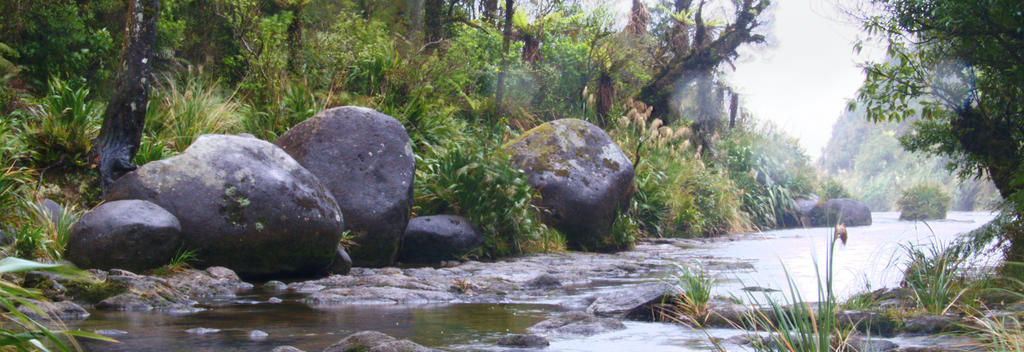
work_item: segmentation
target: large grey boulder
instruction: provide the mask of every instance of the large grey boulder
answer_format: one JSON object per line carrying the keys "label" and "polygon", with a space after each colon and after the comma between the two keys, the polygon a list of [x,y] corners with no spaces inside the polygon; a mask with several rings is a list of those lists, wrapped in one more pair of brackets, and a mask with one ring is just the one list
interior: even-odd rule
{"label": "large grey boulder", "polygon": [[368,108],[347,106],[325,110],[293,127],[274,142],[319,178],[334,196],[344,214],[347,227],[356,245],[348,249],[354,265],[377,267],[393,264],[409,219],[412,202],[415,162],[409,138],[403,125],[393,118]]}
{"label": "large grey boulder", "polygon": [[819,204],[812,209],[809,216],[811,226],[818,227],[823,227],[834,226],[841,223],[847,226],[866,226],[871,225],[872,221],[871,211],[864,203],[848,198],[835,198]]}
{"label": "large grey boulder", "polygon": [[605,251],[614,251],[630,244],[615,240],[612,234],[612,226],[618,212],[626,210],[632,197],[634,172],[632,163],[608,135],[598,127],[585,121],[574,119],[562,119],[543,124],[526,132],[506,147],[511,151],[513,163],[524,171],[530,185],[541,193],[540,206],[551,211],[545,213],[544,222],[564,233],[570,249]]}
{"label": "large grey boulder", "polygon": [[122,200],[104,203],[84,215],[73,227],[68,239],[65,251],[65,258],[82,268],[110,270],[114,268],[125,269],[132,271],[142,271],[159,267],[168,264],[182,244],[181,224],[174,215],[157,205],[148,201],[140,200]]}
{"label": "large grey boulder", "polygon": [[224,266],[234,270],[243,277],[309,275],[324,271],[334,260],[344,227],[341,213],[332,196],[316,177],[279,148],[270,143],[252,138],[222,135],[203,135],[181,154],[171,158],[149,163],[115,181],[107,193],[106,200],[143,199],[156,203],[176,216],[181,224],[184,248],[196,250],[200,266]]}
{"label": "large grey boulder", "polygon": [[446,260],[452,260],[457,259],[479,248],[483,242],[483,238],[478,228],[467,219],[460,216],[444,215],[416,217],[410,220],[405,232],[405,236],[402,248],[398,256],[400,262],[425,264],[436,263]]}

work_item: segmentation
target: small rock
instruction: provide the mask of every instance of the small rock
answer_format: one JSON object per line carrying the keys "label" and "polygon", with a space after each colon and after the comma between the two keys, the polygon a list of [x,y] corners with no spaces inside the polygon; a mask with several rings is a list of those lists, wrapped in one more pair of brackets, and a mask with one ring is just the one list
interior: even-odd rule
{"label": "small rock", "polygon": [[306,352],[302,350],[292,346],[279,346],[274,348],[271,352]]}
{"label": "small rock", "polygon": [[267,300],[268,303],[275,304],[282,303],[283,301],[283,300],[277,297],[272,297]]}
{"label": "small rock", "polygon": [[543,274],[538,276],[526,283],[526,286],[533,288],[554,288],[561,287],[562,283],[560,279],[554,275],[548,274]]}
{"label": "small rock", "polygon": [[672,287],[663,283],[650,283],[636,286],[631,286],[603,293],[586,309],[588,313],[603,317],[609,317],[626,318],[635,320],[652,321],[654,317],[651,307],[664,301],[667,295],[673,291]]}
{"label": "small rock", "polygon": [[448,215],[419,216],[410,220],[404,234],[403,243],[398,255],[398,260],[404,263],[410,263],[431,264],[462,257],[478,249],[483,244],[483,238],[478,227],[473,224],[469,219],[459,216]]}
{"label": "small rock", "polygon": [[128,333],[129,332],[123,330],[109,329],[104,329],[100,330],[95,330],[94,333],[98,335],[109,336],[107,337],[120,336],[127,335]]}
{"label": "small rock", "polygon": [[509,347],[519,347],[530,348],[545,347],[551,345],[545,337],[532,334],[516,334],[514,335],[509,335],[501,337],[497,342],[497,345]]}
{"label": "small rock", "polygon": [[18,311],[32,319],[37,320],[46,319],[69,320],[83,320],[91,315],[82,307],[70,301],[50,302],[46,302],[30,300],[33,305],[41,311],[34,309],[24,305],[18,307]]}
{"label": "small rock", "polygon": [[625,329],[625,325],[621,321],[611,318],[601,318],[590,315],[583,312],[568,312],[541,322],[527,329],[528,331],[536,333],[552,333],[562,335],[585,336],[589,336],[606,332]]}
{"label": "small rock", "polygon": [[266,282],[262,287],[266,290],[273,291],[283,291],[287,290],[287,284],[284,283],[280,281],[274,280]]}
{"label": "small rock", "polygon": [[922,316],[912,317],[905,319],[901,331],[910,334],[917,334],[930,335],[961,330],[961,322],[960,318],[949,316],[926,315]]}
{"label": "small rock", "polygon": [[356,351],[379,352],[433,352],[437,350],[427,348],[407,340],[400,340],[382,333],[375,331],[362,331],[348,336],[336,343],[327,347],[323,352],[343,352]]}
{"label": "small rock", "polygon": [[185,330],[186,333],[198,335],[204,335],[218,333],[222,330],[219,329],[198,327],[200,328],[193,328]]}
{"label": "small rock", "polygon": [[60,220],[63,216],[63,207],[54,201],[50,199],[45,199],[37,204],[38,208],[45,214],[52,224],[57,225],[60,223]]}
{"label": "small rock", "polygon": [[251,330],[248,335],[250,340],[257,340],[257,341],[266,339],[269,335],[269,334],[263,331],[259,330]]}
{"label": "small rock", "polygon": [[900,346],[895,343],[887,340],[877,339],[872,339],[856,336],[849,338],[847,342],[856,352],[880,352],[896,350]]}

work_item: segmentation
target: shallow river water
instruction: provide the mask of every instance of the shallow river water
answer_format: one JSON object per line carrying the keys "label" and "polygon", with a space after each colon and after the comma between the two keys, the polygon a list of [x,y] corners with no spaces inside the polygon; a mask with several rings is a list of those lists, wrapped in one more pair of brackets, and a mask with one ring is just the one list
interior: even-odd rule
{"label": "shallow river water", "polygon": [[[309,351],[319,351],[349,334],[364,330],[376,330],[400,338],[406,338],[429,347],[462,351],[500,351],[494,341],[508,333],[525,333],[528,327],[568,308],[558,298],[513,300],[508,303],[471,303],[416,305],[355,305],[327,308],[315,308],[301,302],[302,294],[264,292],[257,289],[229,300],[208,304],[205,310],[191,313],[93,311],[89,319],[69,325],[86,331],[119,330],[126,333],[113,336],[122,343],[88,343],[85,348],[94,351],[269,351],[277,346],[290,345]],[[773,231],[741,237],[732,241],[712,241],[686,250],[684,256],[700,262],[717,278],[716,295],[744,297],[741,288],[749,286],[780,288],[787,269],[806,300],[814,300],[817,282],[813,263],[823,264],[827,242],[832,233],[827,227]],[[837,294],[844,296],[869,286],[873,288],[898,285],[903,253],[900,245],[949,242],[958,234],[981,226],[992,218],[994,214],[951,212],[948,220],[924,223],[897,221],[898,213],[873,213],[874,225],[849,228],[849,242],[835,249],[835,285]],[[658,323],[626,322],[627,329],[588,337],[552,338],[548,351],[710,351],[707,336],[727,337],[739,334],[736,330],[714,329],[703,333],[677,325]],[[596,291],[658,279],[664,274],[653,272],[638,278],[634,276],[588,284],[573,291]],[[201,335],[185,331],[194,328],[220,329],[219,332]],[[250,338],[253,329],[267,333],[265,338]],[[282,303],[268,303],[270,297],[282,298]]]}

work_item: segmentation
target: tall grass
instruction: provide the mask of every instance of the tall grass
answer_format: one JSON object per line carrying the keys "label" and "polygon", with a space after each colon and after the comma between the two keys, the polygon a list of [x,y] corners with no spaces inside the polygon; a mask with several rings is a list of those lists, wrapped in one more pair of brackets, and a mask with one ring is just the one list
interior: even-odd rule
{"label": "tall grass", "polygon": [[[781,300],[768,295],[763,296],[763,301],[750,293],[749,298],[755,307],[767,307],[767,311],[753,308],[745,318],[745,324],[749,328],[752,346],[756,351],[820,352],[841,351],[849,347],[847,341],[853,328],[841,325],[836,316],[839,306],[833,291],[833,264],[835,241],[830,239],[826,256],[824,273],[821,271],[816,260],[814,264],[818,283],[817,287],[817,301],[813,303],[806,303],[793,279],[786,270],[788,285],[788,296],[784,294]],[[769,334],[764,339],[758,334],[763,331]]]}
{"label": "tall grass", "polygon": [[957,303],[960,298],[966,291],[961,273],[965,266],[965,257],[961,256],[953,247],[947,247],[940,243],[933,243],[923,249],[919,246],[906,245],[902,246],[909,258],[904,271],[903,285],[911,289],[919,308],[933,314],[944,314]]}
{"label": "tall grass", "polygon": [[28,107],[28,114],[24,123],[23,143],[29,158],[37,168],[45,168],[54,166],[77,167],[85,166],[88,162],[86,157],[92,146],[92,142],[98,131],[102,117],[103,105],[89,97],[89,90],[83,86],[77,87],[69,82],[54,78],[50,81],[48,94]]}
{"label": "tall grass", "polygon": [[701,327],[707,320],[710,314],[707,306],[714,283],[714,279],[706,274],[701,268],[693,269],[674,263],[674,272],[672,276],[672,284],[678,292],[671,300],[671,314],[667,316],[670,320],[690,326]]}
{"label": "tall grass", "polygon": [[328,98],[319,98],[305,82],[286,82],[280,98],[266,106],[244,104],[239,111],[241,115],[241,126],[244,131],[251,133],[259,138],[267,140],[274,140],[295,125],[311,117],[320,111],[326,109]]}
{"label": "tall grass", "polygon": [[221,90],[215,82],[208,82],[200,76],[189,74],[181,81],[167,76],[154,94],[147,110],[145,127],[146,133],[154,141],[158,141],[171,151],[180,152],[187,148],[199,135],[210,133],[230,133],[238,130],[240,105],[234,100],[233,96]]}

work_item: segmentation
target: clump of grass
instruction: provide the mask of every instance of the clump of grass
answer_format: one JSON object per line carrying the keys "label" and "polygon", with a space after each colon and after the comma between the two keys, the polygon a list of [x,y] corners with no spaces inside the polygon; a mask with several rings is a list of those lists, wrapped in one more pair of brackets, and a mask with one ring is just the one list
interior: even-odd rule
{"label": "clump of grass", "polygon": [[933,243],[924,249],[918,246],[904,245],[903,247],[910,259],[906,265],[904,272],[903,285],[911,289],[914,294],[918,307],[932,314],[944,314],[956,304],[960,298],[966,291],[960,274],[965,265],[965,261],[954,248],[945,246],[940,243]]}
{"label": "clump of grass", "polygon": [[48,94],[28,107],[28,114],[25,121],[23,139],[24,147],[29,151],[27,156],[38,168],[45,168],[54,166],[75,167],[83,167],[88,164],[87,156],[92,146],[92,141],[98,132],[104,106],[97,101],[89,99],[89,90],[83,86],[77,87],[68,82],[55,78],[50,81]]}
{"label": "clump of grass", "polygon": [[690,326],[701,327],[706,321],[710,314],[707,306],[714,283],[713,278],[707,275],[701,268],[693,269],[674,263],[673,285],[678,292],[671,300],[671,314],[666,317],[670,320]]}
{"label": "clump of grass", "polygon": [[990,351],[1024,351],[1024,333],[1019,317],[1012,315],[1004,315],[1000,316],[992,316],[972,317],[976,332],[980,334],[984,342],[983,347]]}
{"label": "clump of grass", "polygon": [[[240,105],[235,101],[233,96],[222,91],[215,82],[208,82],[198,75],[187,75],[182,82],[170,77],[165,78],[160,86],[154,93],[147,110],[145,126],[146,134],[154,141],[175,152],[181,152],[202,134],[215,133],[231,133],[236,131],[239,124],[239,113]],[[147,157],[152,158],[152,152],[147,152]]]}
{"label": "clump of grass", "polygon": [[193,264],[199,261],[196,250],[187,250],[183,248],[179,248],[171,259],[167,265],[152,270],[152,275],[164,276],[180,272],[186,269],[191,268]]}

